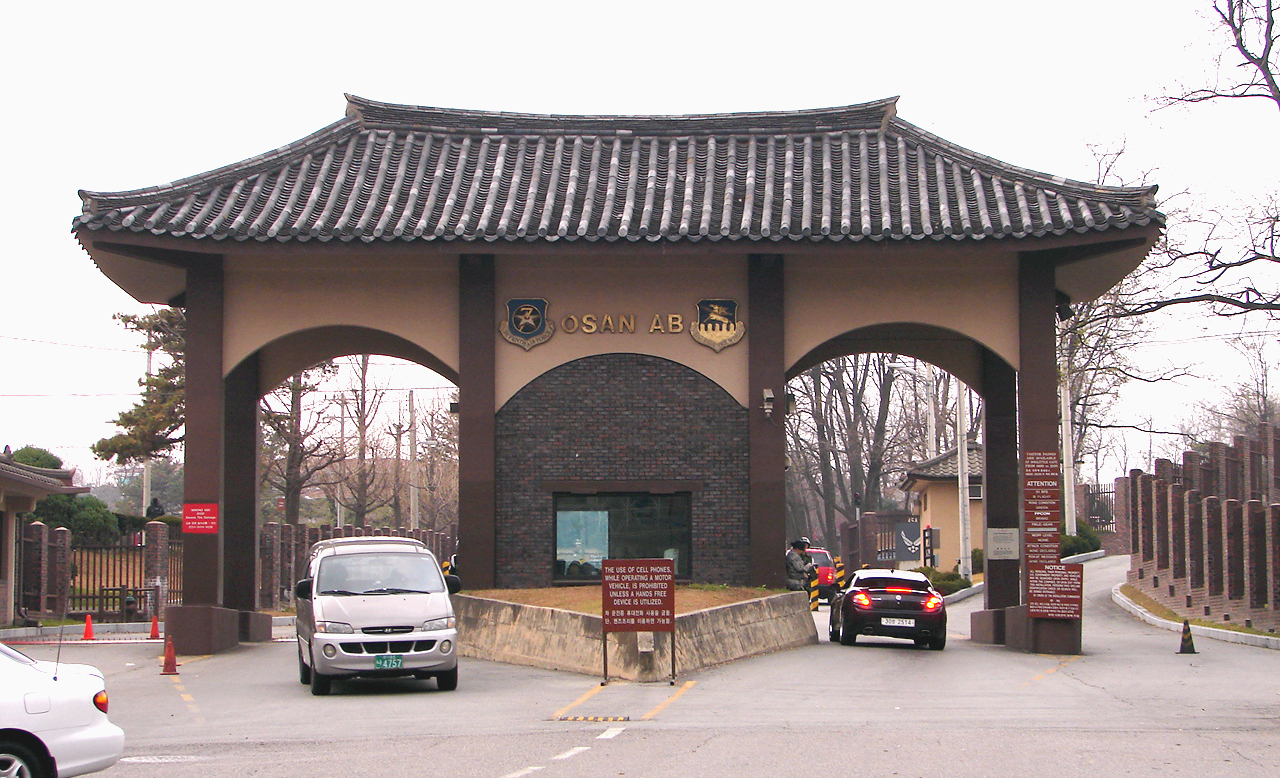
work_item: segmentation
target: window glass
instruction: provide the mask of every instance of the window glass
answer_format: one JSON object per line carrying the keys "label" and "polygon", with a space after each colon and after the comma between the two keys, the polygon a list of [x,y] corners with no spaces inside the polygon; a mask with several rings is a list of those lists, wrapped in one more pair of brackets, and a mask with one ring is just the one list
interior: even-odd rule
{"label": "window glass", "polygon": [[820,567],[830,567],[834,566],[832,559],[828,552],[824,550],[819,550],[809,549],[807,553],[809,554],[814,564]]}
{"label": "window glass", "polygon": [[442,573],[429,555],[417,553],[383,553],[337,554],[324,558],[321,562],[313,589],[320,594],[389,594],[409,592],[444,592],[445,588]]}
{"label": "window glass", "polygon": [[691,566],[690,494],[666,494],[627,493],[589,495],[559,494],[554,496],[556,531],[555,577],[561,579],[590,579],[599,577],[602,560],[607,559],[668,558],[675,560],[675,575],[689,578]]}
{"label": "window glass", "polygon": [[878,589],[901,588],[908,588],[918,591],[928,591],[929,583],[924,580],[905,579],[892,577],[860,577],[853,583],[856,588]]}

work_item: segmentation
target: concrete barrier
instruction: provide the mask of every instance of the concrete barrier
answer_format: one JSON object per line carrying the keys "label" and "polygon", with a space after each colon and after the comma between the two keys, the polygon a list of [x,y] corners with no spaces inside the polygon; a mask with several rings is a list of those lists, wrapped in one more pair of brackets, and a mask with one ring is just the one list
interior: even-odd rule
{"label": "concrete barrier", "polygon": [[[461,595],[452,598],[459,623],[459,650],[462,655],[522,665],[596,675],[602,674],[601,617],[568,611]],[[789,592],[676,616],[676,675],[681,675],[746,657],[816,643],[818,639],[806,592]],[[651,651],[641,633],[622,632],[609,634],[609,677],[641,682],[664,680],[671,675],[670,634],[655,633]]]}

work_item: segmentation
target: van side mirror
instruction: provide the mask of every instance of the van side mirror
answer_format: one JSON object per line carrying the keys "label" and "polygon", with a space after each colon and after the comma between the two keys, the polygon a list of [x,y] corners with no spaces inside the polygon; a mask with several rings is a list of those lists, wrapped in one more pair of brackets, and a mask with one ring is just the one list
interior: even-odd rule
{"label": "van side mirror", "polygon": [[458,576],[450,574],[444,575],[447,589],[450,594],[455,594],[461,591],[461,582]]}
{"label": "van side mirror", "polygon": [[313,587],[313,579],[308,578],[300,581],[295,585],[294,592],[295,599],[300,600],[308,600],[312,599]]}

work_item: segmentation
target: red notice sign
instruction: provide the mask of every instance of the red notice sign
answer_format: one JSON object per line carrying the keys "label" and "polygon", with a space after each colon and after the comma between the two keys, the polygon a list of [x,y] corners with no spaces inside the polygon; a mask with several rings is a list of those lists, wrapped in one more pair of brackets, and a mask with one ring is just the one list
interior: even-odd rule
{"label": "red notice sign", "polygon": [[183,506],[183,519],[182,530],[184,534],[217,534],[219,530],[219,505],[215,503],[190,503]]}
{"label": "red notice sign", "polygon": [[604,632],[638,632],[661,631],[669,632],[674,630],[674,560],[660,558],[656,559],[602,559],[602,608]]}
{"label": "red notice sign", "polygon": [[1083,566],[1079,564],[1042,564],[1028,563],[1028,615],[1033,618],[1081,619],[1082,599]]}

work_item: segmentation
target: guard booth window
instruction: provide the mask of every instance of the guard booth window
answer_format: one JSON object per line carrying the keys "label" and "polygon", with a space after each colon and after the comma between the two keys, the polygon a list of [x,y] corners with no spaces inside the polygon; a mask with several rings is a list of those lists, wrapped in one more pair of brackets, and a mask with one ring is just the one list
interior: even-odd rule
{"label": "guard booth window", "polygon": [[675,560],[675,575],[679,578],[690,578],[691,523],[690,518],[691,493],[670,494],[620,493],[583,495],[558,493],[554,495],[556,550],[554,578],[558,580],[590,580],[599,578],[602,559],[669,558]]}

